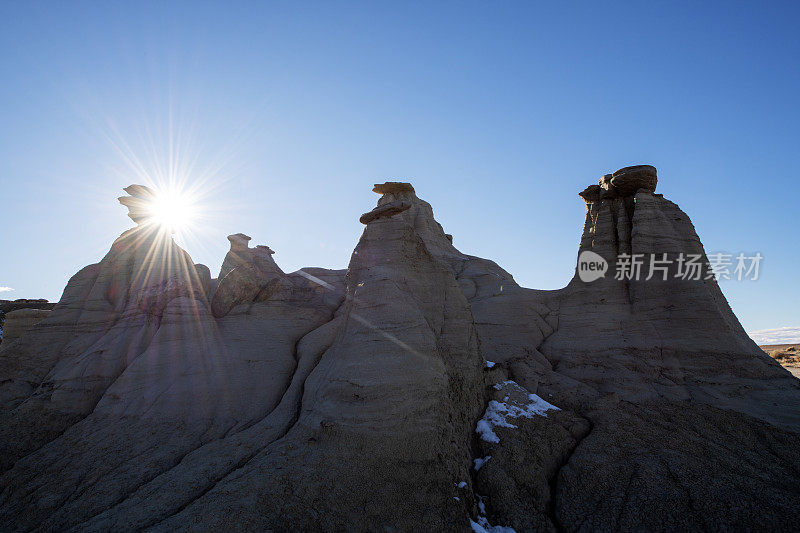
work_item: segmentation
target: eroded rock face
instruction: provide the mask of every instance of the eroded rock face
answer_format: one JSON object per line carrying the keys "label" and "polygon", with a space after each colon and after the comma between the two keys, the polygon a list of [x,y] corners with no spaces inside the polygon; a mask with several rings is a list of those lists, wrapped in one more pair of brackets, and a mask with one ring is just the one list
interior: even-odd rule
{"label": "eroded rock face", "polygon": [[31,329],[37,324],[46,318],[50,313],[50,309],[34,309],[26,308],[6,313],[2,328],[2,338],[3,342],[8,343],[12,342],[18,338],[25,332]]}
{"label": "eroded rock face", "polygon": [[228,237],[231,247],[223,263],[211,304],[213,315],[219,318],[226,315],[237,306],[272,299],[288,299],[292,291],[292,284],[271,256],[275,253],[269,247],[261,245],[253,249],[249,248],[250,237],[240,233]]}
{"label": "eroded rock face", "polygon": [[[409,183],[391,182],[374,186],[381,196],[345,271],[309,267],[286,275],[267,246],[249,247],[247,235],[235,234],[217,280],[163,234],[139,227],[121,236],[104,259],[73,276],[53,313],[0,351],[0,522],[2,529],[79,530],[183,529],[304,530],[469,530],[470,522],[528,530],[737,529],[793,530],[800,489],[800,383],[758,349],[745,335],[714,280],[615,280],[612,273],[589,283],[576,278],[563,290],[543,291],[522,288],[495,262],[460,253]],[[687,215],[642,184],[651,175],[645,170],[611,174],[583,193],[588,213],[579,251],[592,251],[612,264],[619,253],[705,253]]]}
{"label": "eroded rock face", "polygon": [[[31,313],[16,315],[18,317],[24,317],[23,321],[11,324],[10,339],[5,322],[7,315],[13,312],[22,310],[33,311],[31,310],[46,311],[52,310],[55,304],[49,302],[45,299],[18,299],[14,300],[0,300],[0,343],[4,341],[9,342],[20,336],[25,331],[37,323],[47,315],[44,313]],[[32,319],[36,316],[36,320]]]}

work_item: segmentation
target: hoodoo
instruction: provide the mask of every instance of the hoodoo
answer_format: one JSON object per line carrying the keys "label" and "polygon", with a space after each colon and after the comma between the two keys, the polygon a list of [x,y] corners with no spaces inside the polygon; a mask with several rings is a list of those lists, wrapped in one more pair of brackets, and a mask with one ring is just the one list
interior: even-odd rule
{"label": "hoodoo", "polygon": [[[141,224],[150,189],[131,185],[120,200],[137,226],[116,239],[106,257],[74,274],[56,307],[0,350],[0,530],[311,530],[478,531],[500,525],[519,531],[795,529],[800,487],[800,383],[749,340],[708,269],[708,258],[687,214],[656,193],[656,168],[641,164],[608,174],[580,193],[588,208],[579,252],[593,252],[609,265],[608,273],[586,282],[577,274],[564,289],[549,291],[522,288],[496,263],[460,252],[409,183],[375,184],[378,206],[360,217],[365,226],[346,270],[307,268],[285,274],[266,245],[250,248],[246,234],[230,235],[231,246],[217,278],[174,243],[169,234]],[[642,257],[641,270],[655,276],[614,276],[620,257]],[[699,257],[700,276],[687,278],[677,257]]]}

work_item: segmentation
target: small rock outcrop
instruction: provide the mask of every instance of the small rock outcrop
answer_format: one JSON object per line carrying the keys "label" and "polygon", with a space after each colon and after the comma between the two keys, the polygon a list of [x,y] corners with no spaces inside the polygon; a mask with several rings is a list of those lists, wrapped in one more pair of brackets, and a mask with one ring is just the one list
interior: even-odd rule
{"label": "small rock outcrop", "polygon": [[241,233],[237,233],[228,237],[231,247],[223,263],[211,304],[212,313],[217,317],[223,317],[238,305],[261,301],[274,297],[287,297],[291,292],[291,283],[272,257],[274,253],[268,246],[260,245],[253,249],[249,248],[250,237]]}
{"label": "small rock outcrop", "polygon": [[152,215],[152,204],[156,197],[156,192],[146,186],[133,184],[123,189],[130,196],[123,196],[118,198],[119,203],[128,208],[128,216],[138,225],[145,223]]}
{"label": "small rock outcrop", "polygon": [[377,207],[369,212],[362,214],[359,220],[362,224],[368,224],[373,221],[382,218],[388,218],[408,210],[412,207],[412,198],[416,198],[415,192],[413,187],[410,183],[400,182],[386,182],[382,184],[375,184],[372,191],[382,195],[382,197]]}
{"label": "small rock outcrop", "polygon": [[631,197],[639,191],[653,193],[657,185],[657,173],[656,168],[650,165],[638,165],[623,168],[616,171],[612,174],[607,174],[600,178],[598,185],[591,185],[578,194],[588,203],[594,202],[604,199],[609,199]]}
{"label": "small rock outcrop", "polygon": [[387,218],[393,216],[409,209],[412,205],[408,202],[402,201],[395,201],[377,207],[368,213],[362,214],[359,220],[362,224],[367,224],[374,220],[381,218]]}
{"label": "small rock outcrop", "polygon": [[375,184],[372,191],[381,195],[388,194],[409,193],[413,194],[416,192],[410,183],[402,182],[386,182],[381,184]]}
{"label": "small rock outcrop", "polygon": [[657,185],[657,172],[655,167],[648,165],[639,165],[622,168],[613,173],[609,184],[622,196],[629,196],[634,194],[641,189],[642,191],[654,193]]}
{"label": "small rock outcrop", "polygon": [[[0,344],[5,339],[7,343],[12,339],[19,336],[23,330],[29,329],[23,322],[15,324],[11,323],[10,334],[5,323],[7,315],[13,312],[24,310],[38,310],[43,312],[38,314],[42,319],[46,316],[44,312],[48,312],[53,309],[56,303],[52,303],[45,299],[19,299],[15,300],[0,300]],[[25,324],[31,324],[30,319],[25,319],[24,323]],[[33,317],[33,312],[28,315]],[[16,316],[21,317],[24,315],[17,315]]]}
{"label": "small rock outcrop", "polygon": [[591,185],[578,194],[588,203],[593,202],[600,200],[604,189],[599,185]]}
{"label": "small rock outcrop", "polygon": [[17,299],[15,300],[0,300],[0,313],[4,313],[3,314],[22,309],[42,309],[51,310],[56,304],[48,301],[47,299]]}

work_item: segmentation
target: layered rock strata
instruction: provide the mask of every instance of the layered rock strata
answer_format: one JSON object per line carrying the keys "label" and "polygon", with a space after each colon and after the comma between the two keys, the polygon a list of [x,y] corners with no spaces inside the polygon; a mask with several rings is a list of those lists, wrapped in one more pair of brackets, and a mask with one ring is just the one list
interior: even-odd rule
{"label": "layered rock strata", "polygon": [[[745,334],[713,279],[683,280],[667,269],[667,280],[614,279],[613,272],[589,283],[576,276],[563,290],[545,291],[522,288],[496,263],[460,252],[409,183],[391,182],[374,186],[379,198],[346,270],[311,268],[284,274],[267,246],[250,247],[248,236],[236,233],[217,279],[173,243],[169,235],[143,224],[120,237],[103,260],[76,273],[50,315],[0,351],[0,530],[174,530],[178,529],[463,531],[500,525],[522,531],[743,529],[792,531],[800,487],[800,383],[762,352]],[[706,254],[687,216],[673,203],[655,194],[655,168],[641,165],[617,171],[581,193],[588,206],[581,247],[613,265],[621,254]],[[147,191],[129,186],[132,197],[147,201]]]}

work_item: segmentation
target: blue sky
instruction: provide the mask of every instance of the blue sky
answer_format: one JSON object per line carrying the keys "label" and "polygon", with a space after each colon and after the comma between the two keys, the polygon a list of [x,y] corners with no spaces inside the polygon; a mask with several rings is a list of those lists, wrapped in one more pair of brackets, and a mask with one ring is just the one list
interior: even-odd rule
{"label": "blue sky", "polygon": [[496,260],[527,287],[558,288],[571,278],[586,207],[576,193],[605,173],[630,164],[649,163],[659,168],[659,190],[690,214],[708,252],[760,252],[765,257],[759,282],[722,282],[723,290],[747,330],[800,326],[796,189],[799,161],[800,3],[629,3],[447,2],[201,3],[162,2],[4,3],[0,7],[0,205],[2,215],[0,286],[16,289],[0,293],[0,298],[43,297],[56,301],[71,274],[104,256],[114,238],[131,225],[115,198],[143,171],[164,176],[171,164],[204,195],[205,217],[185,246],[194,259],[217,271],[228,247],[226,235],[241,231],[276,250],[275,259],[287,272],[305,266],[344,268],[362,230],[357,217],[375,205],[371,184],[389,179],[410,180],[462,251]]}

